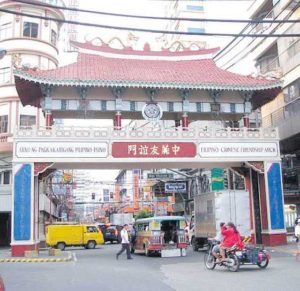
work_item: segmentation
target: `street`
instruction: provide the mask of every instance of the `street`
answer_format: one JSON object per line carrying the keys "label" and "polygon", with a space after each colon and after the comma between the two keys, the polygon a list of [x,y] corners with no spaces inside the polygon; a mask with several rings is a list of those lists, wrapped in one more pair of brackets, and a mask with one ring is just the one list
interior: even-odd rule
{"label": "street", "polygon": [[142,254],[135,254],[132,260],[127,260],[123,253],[117,261],[115,257],[116,252],[120,249],[120,245],[113,245],[107,244],[92,250],[87,250],[80,248],[67,248],[74,253],[75,260],[70,262],[42,263],[0,263],[0,273],[4,280],[7,291],[44,291],[87,290],[91,291],[96,290],[128,290],[132,291],[161,290],[167,291],[172,290],[184,291],[203,290],[258,290],[268,290],[277,291],[286,290],[293,291],[299,290],[299,272],[300,262],[293,257],[294,246],[289,246],[274,248],[271,253],[271,260],[267,269],[262,270],[255,266],[241,266],[239,272],[233,273],[223,268],[218,267],[213,271],[206,270],[203,262],[204,252],[194,252],[189,248],[186,257],[169,258],[151,257],[146,257]]}

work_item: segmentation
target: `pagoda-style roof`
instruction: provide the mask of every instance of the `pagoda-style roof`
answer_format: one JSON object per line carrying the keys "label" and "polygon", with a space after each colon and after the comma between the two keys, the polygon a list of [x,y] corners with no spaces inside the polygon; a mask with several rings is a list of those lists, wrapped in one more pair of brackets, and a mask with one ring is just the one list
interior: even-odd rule
{"label": "pagoda-style roof", "polygon": [[178,52],[171,52],[170,50],[154,51],[150,51],[149,46],[145,46],[143,51],[136,51],[131,48],[126,47],[119,49],[112,48],[107,45],[96,45],[88,42],[86,43],[73,43],[80,51],[76,62],[72,64],[51,70],[16,69],[14,72],[17,90],[23,105],[37,105],[36,101],[41,95],[40,84],[57,86],[114,87],[151,88],[188,89],[224,90],[243,91],[253,91],[255,97],[256,93],[263,91],[264,100],[256,97],[256,107],[260,106],[275,97],[281,88],[281,82],[277,80],[271,80],[240,75],[223,70],[216,66],[212,58],[217,49],[185,50]]}

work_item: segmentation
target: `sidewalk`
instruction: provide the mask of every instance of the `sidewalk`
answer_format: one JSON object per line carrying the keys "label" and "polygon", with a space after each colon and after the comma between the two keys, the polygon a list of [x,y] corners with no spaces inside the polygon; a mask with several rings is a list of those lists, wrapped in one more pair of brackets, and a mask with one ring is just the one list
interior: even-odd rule
{"label": "sidewalk", "polygon": [[0,263],[13,263],[17,262],[26,263],[31,263],[56,262],[68,262],[76,260],[75,256],[72,252],[66,251],[61,252],[61,254],[54,256],[50,256],[48,252],[48,249],[40,249],[39,252],[38,256],[27,257],[12,257],[11,255],[10,248],[0,248]]}

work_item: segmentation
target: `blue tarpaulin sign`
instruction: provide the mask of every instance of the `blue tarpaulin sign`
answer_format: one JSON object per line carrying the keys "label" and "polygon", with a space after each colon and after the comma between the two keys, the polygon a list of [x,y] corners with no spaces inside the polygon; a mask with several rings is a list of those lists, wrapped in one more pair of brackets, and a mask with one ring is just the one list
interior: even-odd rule
{"label": "blue tarpaulin sign", "polygon": [[31,230],[31,174],[32,166],[29,164],[24,164],[16,173],[14,177],[14,240],[30,240]]}
{"label": "blue tarpaulin sign", "polygon": [[267,177],[268,177],[269,199],[270,207],[271,227],[273,230],[280,229],[284,229],[284,217],[283,200],[282,185],[280,165],[279,163],[273,163],[268,170]]}

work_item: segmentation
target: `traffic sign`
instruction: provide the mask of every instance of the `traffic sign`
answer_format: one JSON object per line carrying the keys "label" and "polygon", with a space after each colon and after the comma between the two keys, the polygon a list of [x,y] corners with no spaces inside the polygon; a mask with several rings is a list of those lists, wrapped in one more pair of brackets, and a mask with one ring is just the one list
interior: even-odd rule
{"label": "traffic sign", "polygon": [[169,182],[165,183],[165,193],[187,193],[187,183],[185,182]]}

